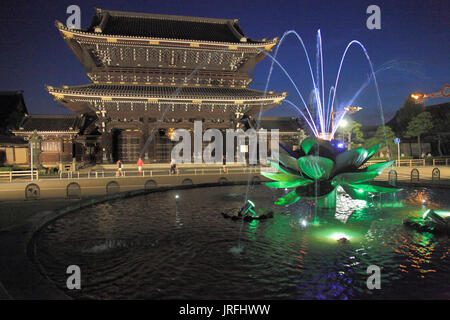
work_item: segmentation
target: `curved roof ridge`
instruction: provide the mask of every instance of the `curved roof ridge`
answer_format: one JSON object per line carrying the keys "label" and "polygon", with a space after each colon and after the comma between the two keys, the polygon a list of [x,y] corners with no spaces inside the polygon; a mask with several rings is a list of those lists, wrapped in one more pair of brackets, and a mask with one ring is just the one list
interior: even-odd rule
{"label": "curved roof ridge", "polygon": [[230,22],[233,23],[237,23],[238,19],[213,18],[205,17],[198,17],[177,15],[159,14],[152,13],[134,12],[123,11],[111,10],[96,8],[96,12],[100,14],[103,13],[107,13],[114,17],[120,17],[141,18],[158,19],[162,20],[183,21],[201,22],[206,23],[211,23],[226,24]]}

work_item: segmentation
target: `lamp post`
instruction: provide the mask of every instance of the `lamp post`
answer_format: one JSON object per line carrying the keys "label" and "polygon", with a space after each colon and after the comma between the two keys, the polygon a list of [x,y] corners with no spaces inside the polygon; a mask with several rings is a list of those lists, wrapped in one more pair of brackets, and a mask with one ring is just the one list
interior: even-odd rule
{"label": "lamp post", "polygon": [[400,138],[395,138],[394,141],[397,144],[398,148],[397,147],[398,155],[398,163],[397,165],[399,168],[400,164],[400,159],[401,161],[400,154]]}
{"label": "lamp post", "polygon": [[343,118],[340,122],[339,125],[342,129],[342,139],[345,144],[345,129],[348,124],[348,121],[347,120]]}

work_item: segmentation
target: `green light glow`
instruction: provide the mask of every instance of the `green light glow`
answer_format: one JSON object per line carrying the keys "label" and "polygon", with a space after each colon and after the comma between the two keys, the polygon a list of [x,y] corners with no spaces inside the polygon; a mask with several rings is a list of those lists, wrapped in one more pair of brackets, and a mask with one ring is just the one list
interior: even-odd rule
{"label": "green light glow", "polygon": [[365,192],[380,193],[389,193],[401,191],[403,189],[396,188],[379,186],[375,185],[363,184],[350,184],[347,186],[349,186],[358,190],[364,190]]}
{"label": "green light glow", "polygon": [[[362,148],[353,149],[343,152],[335,152],[330,142],[319,140],[313,136],[302,140],[301,147],[305,154],[297,159],[291,156],[285,151],[280,158],[283,168],[278,162],[267,162],[279,172],[261,172],[261,175],[274,181],[264,183],[271,188],[285,189],[296,188],[295,190],[277,200],[274,204],[285,206],[293,204],[302,198],[306,200],[316,200],[316,204],[319,208],[332,209],[336,207],[336,196],[335,187],[341,186],[350,197],[357,200],[366,200],[367,193],[388,193],[402,191],[399,189],[390,187],[374,186],[366,183],[379,175],[386,168],[393,165],[393,161],[389,161],[375,164],[363,169],[357,169],[380,149],[380,144],[375,145],[368,149]],[[320,156],[307,154],[313,150],[319,151],[321,148],[328,151]],[[316,187],[311,186],[315,181]]]}
{"label": "green light glow", "polygon": [[373,172],[369,171],[371,172],[348,172],[339,174],[335,176],[332,180],[333,185],[350,184],[356,184],[368,181],[378,176],[378,172]]}
{"label": "green light glow", "polygon": [[435,211],[435,213],[442,217],[450,217],[450,211]]}
{"label": "green light glow", "polygon": [[302,148],[305,154],[308,154],[309,152],[316,142],[316,139],[313,137],[307,137],[307,138],[303,140],[301,144],[301,148]]}
{"label": "green light glow", "polygon": [[368,153],[367,155],[367,159],[372,157],[379,149],[381,147],[381,143],[379,143],[377,144],[372,146],[367,149]]}
{"label": "green light glow", "polygon": [[302,157],[298,159],[299,167],[305,174],[313,179],[328,179],[331,173],[332,169],[334,165],[333,161],[327,158],[318,156],[313,156],[312,155],[308,156]]}
{"label": "green light glow", "polygon": [[329,237],[334,240],[336,240],[336,241],[341,239],[344,238],[348,240],[350,240],[350,236],[349,236],[346,234],[340,232],[336,232],[336,233],[331,234]]}
{"label": "green light glow", "polygon": [[272,182],[269,182],[263,183],[267,186],[271,188],[294,188],[300,186],[307,185],[313,183],[313,181],[311,180],[304,180],[298,179],[297,181],[289,182],[276,181]]}
{"label": "green light glow", "polygon": [[281,182],[294,182],[303,178],[300,176],[287,173],[281,173],[265,172],[261,172],[261,176],[262,175],[267,178]]}
{"label": "green light glow", "polygon": [[375,164],[368,166],[366,170],[369,171],[377,171],[380,175],[384,169],[388,167],[393,165],[394,161],[389,161],[387,162],[383,162]]}
{"label": "green light glow", "polygon": [[279,198],[275,203],[275,204],[280,205],[289,205],[298,201],[301,198],[296,194],[295,190],[282,197]]}

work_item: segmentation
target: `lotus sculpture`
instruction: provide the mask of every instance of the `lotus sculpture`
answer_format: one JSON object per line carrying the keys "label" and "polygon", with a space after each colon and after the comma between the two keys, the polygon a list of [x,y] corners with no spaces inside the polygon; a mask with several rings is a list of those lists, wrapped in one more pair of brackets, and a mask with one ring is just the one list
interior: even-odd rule
{"label": "lotus sculpture", "polygon": [[336,140],[327,141],[314,137],[309,137],[303,140],[298,150],[292,150],[280,143],[279,162],[269,161],[270,165],[275,168],[276,172],[269,171],[261,172],[262,175],[274,181],[265,183],[269,188],[296,188],[277,200],[274,204],[281,205],[290,205],[301,199],[316,200],[316,206],[323,208],[334,208],[336,204],[336,190],[339,185],[354,199],[365,200],[368,193],[387,193],[396,192],[402,189],[373,185],[368,182],[380,174],[384,169],[392,165],[393,161],[383,162],[364,167],[363,165],[377,152],[381,144],[377,144],[369,148],[359,148],[346,151],[344,144]]}

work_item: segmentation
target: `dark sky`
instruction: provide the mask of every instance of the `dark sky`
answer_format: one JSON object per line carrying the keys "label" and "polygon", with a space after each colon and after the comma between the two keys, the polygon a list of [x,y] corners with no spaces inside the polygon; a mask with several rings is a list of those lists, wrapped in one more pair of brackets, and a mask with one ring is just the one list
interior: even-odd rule
{"label": "dark sky", "polygon": [[[339,1],[229,0],[201,0],[90,1],[17,1],[3,0],[0,4],[0,90],[24,90],[25,100],[30,113],[70,113],[67,109],[55,102],[44,88],[45,83],[56,86],[84,84],[88,82],[81,65],[63,41],[54,25],[55,19],[65,23],[67,18],[66,8],[73,3],[81,7],[82,27],[88,27],[95,7],[116,10],[224,18],[239,18],[241,26],[246,36],[255,39],[279,37],[287,30],[296,30],[305,42],[313,63],[315,63],[316,31],[320,28],[322,32],[325,73],[325,86],[327,90],[334,83],[341,56],[348,42],[355,39],[361,41],[365,45],[376,70],[380,70],[377,75],[385,118],[389,120],[411,92],[420,91],[427,93],[439,91],[444,84],[450,84],[450,41],[450,1],[424,0],[394,1]],[[369,76],[369,66],[361,50],[355,46],[347,55],[337,93],[338,102],[345,103],[356,92]],[[304,96],[308,99],[312,86],[304,54],[299,42],[290,36],[280,49],[278,58],[294,79]],[[365,124],[378,124],[380,119],[375,90],[372,82],[361,93],[353,104],[365,108],[352,117]],[[299,103],[298,96],[290,83],[279,69],[275,69],[268,88],[279,92],[288,91],[290,100]],[[369,30],[366,26],[366,7],[376,3],[381,9],[381,30]],[[267,57],[255,70],[251,87],[258,89],[264,89],[271,61]],[[267,115],[290,116],[297,115],[286,103],[272,110]],[[450,98],[439,98],[428,101],[428,104],[448,102]]]}

